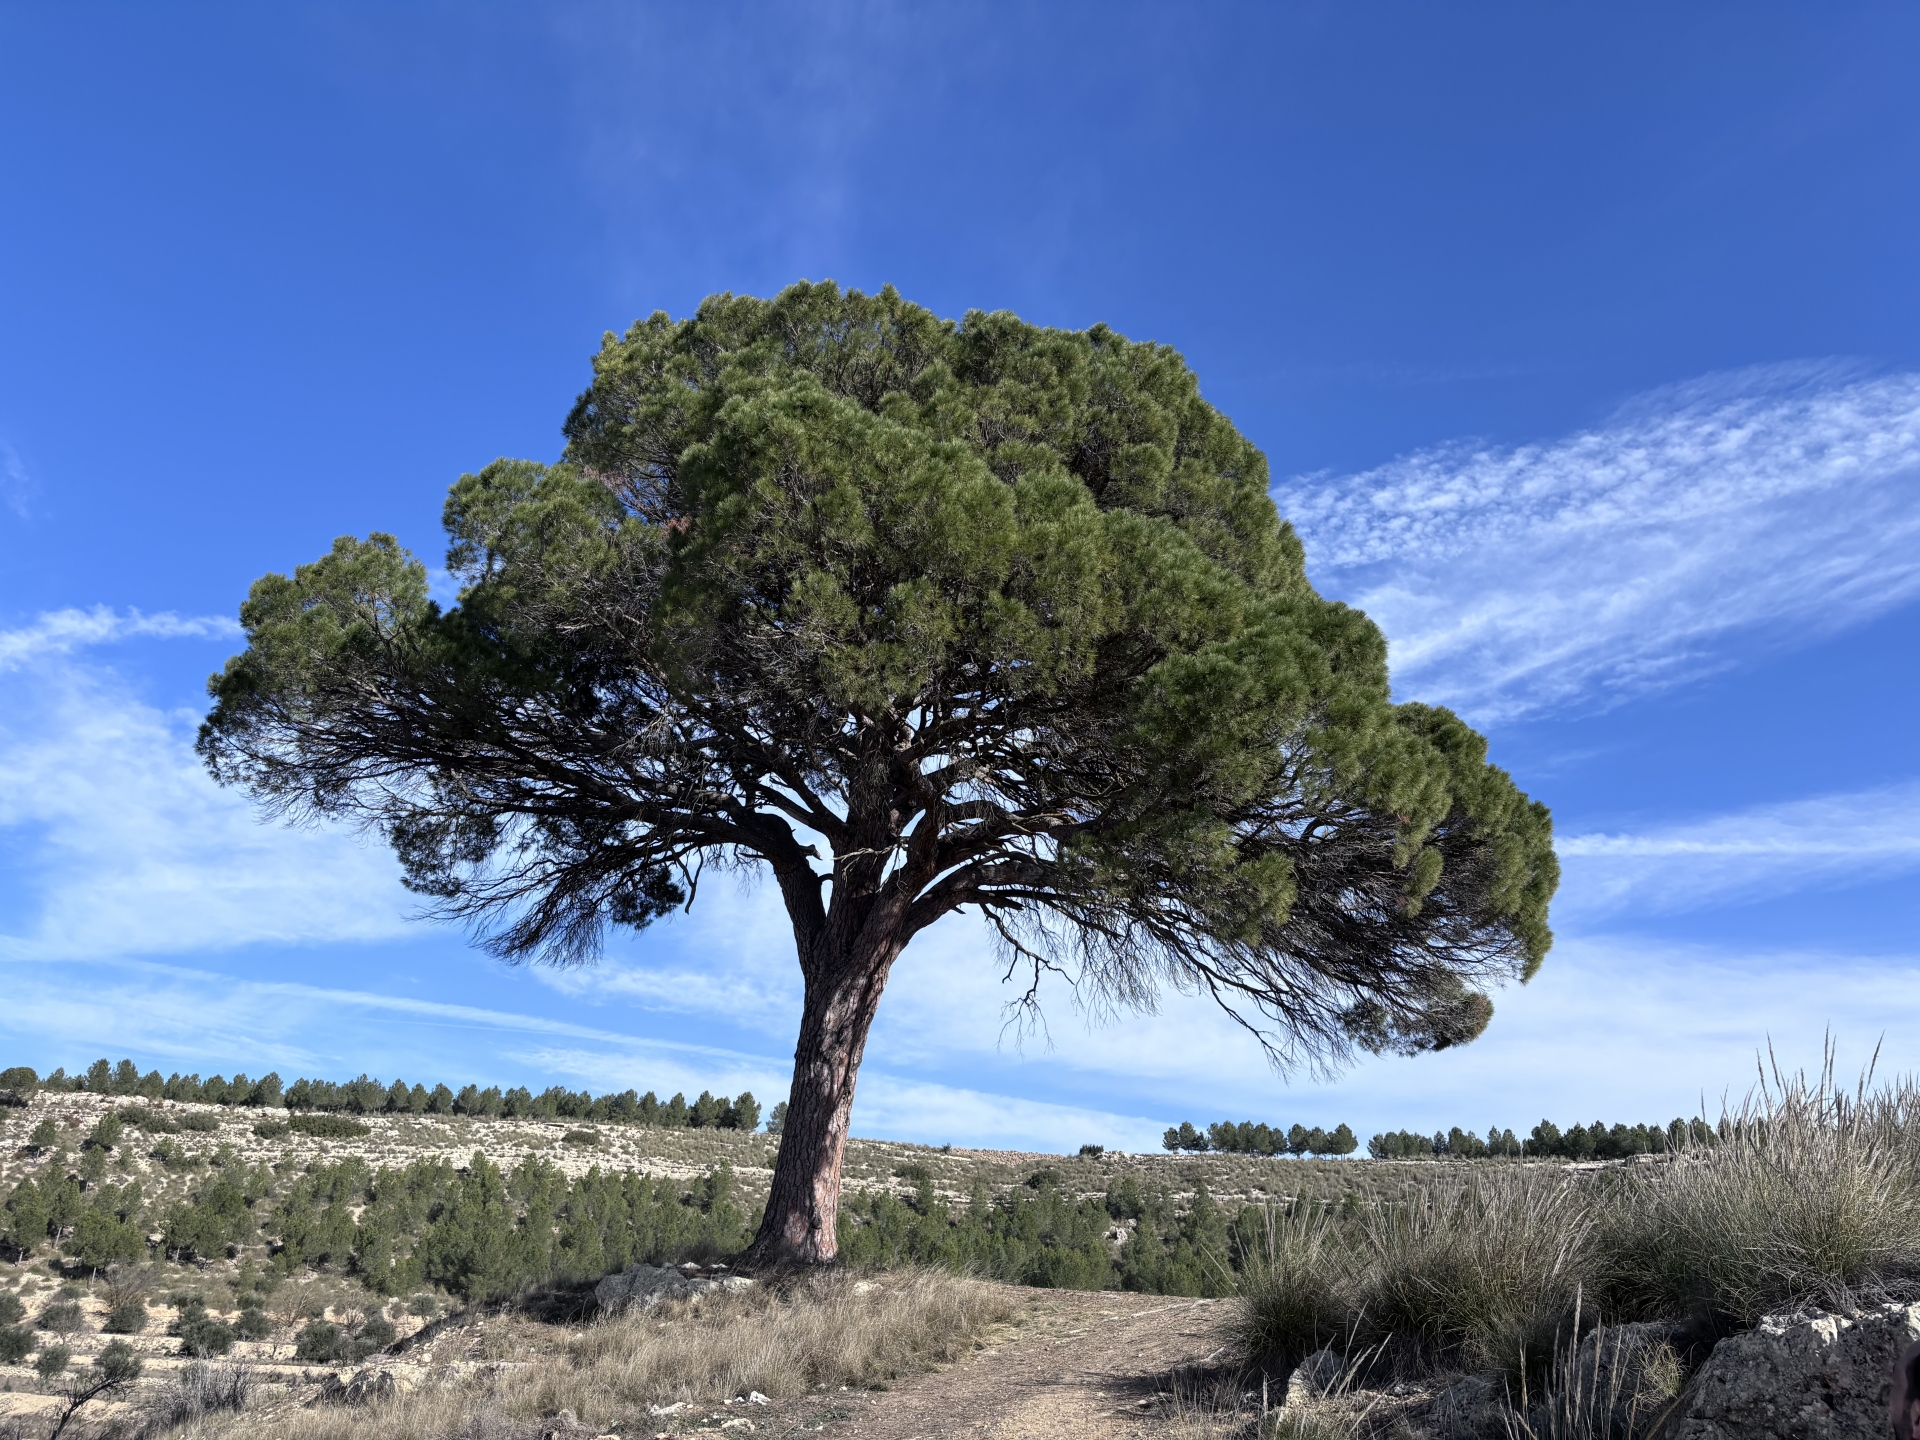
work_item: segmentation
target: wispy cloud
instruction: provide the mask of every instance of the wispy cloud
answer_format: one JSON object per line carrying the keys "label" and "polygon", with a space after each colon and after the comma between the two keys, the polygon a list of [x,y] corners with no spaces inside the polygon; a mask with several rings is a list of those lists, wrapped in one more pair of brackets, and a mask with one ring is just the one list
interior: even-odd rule
{"label": "wispy cloud", "polygon": [[4,439],[0,439],[0,504],[22,519],[28,515],[28,499],[36,487],[24,461],[15,448]]}
{"label": "wispy cloud", "polygon": [[1398,693],[1454,705],[1484,722],[1571,704],[1590,704],[1681,680],[1723,664],[1727,637],[1769,626],[1796,639],[1855,624],[1920,595],[1920,374],[1851,379],[1837,370],[1801,367],[1748,372],[1648,395],[1602,427],[1547,444],[1502,449],[1464,444],[1423,451],[1358,475],[1300,477],[1276,487],[1276,501],[1302,532],[1312,570],[1324,586],[1369,611],[1390,637]]}
{"label": "wispy cloud", "polygon": [[260,943],[382,938],[402,933],[413,904],[398,883],[396,867],[383,848],[339,832],[263,824],[246,798],[213,785],[191,749],[196,715],[168,714],[140,701],[117,675],[63,657],[61,651],[109,637],[218,633],[177,617],[117,617],[108,612],[66,612],[27,630],[0,634],[0,654],[27,671],[9,684],[9,705],[0,715],[0,839],[24,856],[0,886],[0,956],[75,957],[175,953]]}
{"label": "wispy cloud", "polygon": [[1630,833],[1575,835],[1556,843],[1566,871],[1559,905],[1573,916],[1630,909],[1638,913],[1669,912],[1812,888],[1881,878],[1920,867],[1920,782],[1863,792],[1806,799]]}
{"label": "wispy cloud", "polygon": [[41,614],[29,625],[0,631],[0,671],[13,669],[41,657],[70,653],[81,648],[135,638],[207,638],[239,635],[241,627],[228,617],[183,617],[170,612],[148,615],[134,609],[122,614],[101,605],[88,609],[70,608]]}

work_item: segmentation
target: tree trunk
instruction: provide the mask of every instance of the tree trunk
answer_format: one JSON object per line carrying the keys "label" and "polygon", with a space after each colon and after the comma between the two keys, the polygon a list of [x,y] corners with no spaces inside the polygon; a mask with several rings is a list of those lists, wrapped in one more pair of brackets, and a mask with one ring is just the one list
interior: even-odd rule
{"label": "tree trunk", "polygon": [[857,1075],[865,1044],[894,955],[886,953],[849,961],[808,978],[792,1085],[765,1217],[743,1260],[749,1264],[831,1264],[837,1257],[837,1221],[843,1163]]}

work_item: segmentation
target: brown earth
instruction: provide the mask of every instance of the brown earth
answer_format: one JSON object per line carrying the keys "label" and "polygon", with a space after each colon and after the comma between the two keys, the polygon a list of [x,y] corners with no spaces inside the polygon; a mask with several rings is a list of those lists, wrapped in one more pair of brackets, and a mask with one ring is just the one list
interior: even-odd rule
{"label": "brown earth", "polygon": [[988,1348],[940,1372],[914,1377],[885,1392],[828,1397],[790,1407],[781,1433],[824,1427],[826,1436],[859,1436],[861,1440],[940,1440],[944,1437],[979,1437],[983,1440],[1146,1440],[1189,1404],[1207,1365],[1224,1355],[1226,1307],[1221,1302],[1105,1293],[1023,1290],[1018,1293],[1016,1318],[989,1339]]}

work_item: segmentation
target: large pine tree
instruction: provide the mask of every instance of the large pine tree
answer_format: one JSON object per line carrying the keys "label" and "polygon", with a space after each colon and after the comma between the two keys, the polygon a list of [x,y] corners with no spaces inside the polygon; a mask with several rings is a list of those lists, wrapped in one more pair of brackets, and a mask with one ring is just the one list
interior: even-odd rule
{"label": "large pine tree", "polygon": [[1103,1001],[1146,1006],[1164,983],[1211,994],[1289,1065],[1371,1049],[1421,1050],[1471,1041],[1489,1020],[1488,982],[1531,975],[1548,948],[1547,907],[1557,879],[1547,813],[1486,762],[1484,741],[1448,711],[1390,701],[1384,639],[1364,615],[1314,594],[1298,540],[1272,506],[1264,457],[1209,405],[1178,354],[1097,328],[1062,333],[991,313],[948,323],[899,299],[802,284],[771,300],[717,295],[682,323],[659,314],[604,344],[556,465],[502,460],[454,485],[445,514],[460,603],[444,610],[429,599],[427,570],[388,536],[341,540],[319,561],[257,582],[241,611],[249,645],[217,678],[200,748],[213,773],[288,815],[339,817],[383,832],[415,889],[482,929],[499,955],[567,964],[593,959],[607,925],[643,926],[683,901],[704,864],[764,866],[789,912],[806,990],[790,1102],[757,1258],[832,1259],[843,1147],[863,1048],[891,967],[916,934],[954,910],[975,910],[1035,984],[1051,969]]}

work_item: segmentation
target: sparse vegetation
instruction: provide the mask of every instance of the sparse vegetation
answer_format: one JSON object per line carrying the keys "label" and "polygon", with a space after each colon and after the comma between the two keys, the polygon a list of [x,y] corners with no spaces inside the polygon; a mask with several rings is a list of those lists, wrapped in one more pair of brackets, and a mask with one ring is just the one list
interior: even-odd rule
{"label": "sparse vegetation", "polygon": [[[1920,1293],[1920,1094],[1904,1087],[1839,1096],[1828,1083],[1776,1085],[1765,1095],[1650,1162],[1587,1166],[1517,1159],[1464,1165],[1288,1160],[1228,1151],[1024,1157],[855,1141],[840,1242],[859,1296],[781,1285],[602,1323],[577,1340],[528,1314],[453,1317],[459,1353],[486,1360],[550,1356],[535,1380],[437,1389],[433,1414],[408,1396],[358,1412],[302,1411],[289,1434],[375,1436],[410,1414],[413,1435],[457,1435],[459,1420],[525,1427],[557,1406],[615,1419],[679,1375],[685,1397],[715,1397],[753,1366],[773,1363],[717,1344],[806,1331],[812,1305],[839,1326],[842,1306],[962,1271],[1018,1283],[1202,1296],[1241,1295],[1238,1349],[1276,1369],[1328,1344],[1399,1377],[1482,1369],[1545,1399],[1524,1423],[1557,1438],[1595,1401],[1562,1372],[1575,1323],[1709,1316],[1733,1328],[1780,1309]],[[194,1435],[241,1434],[248,1419],[177,1378],[191,1364],[211,1375],[353,1365],[451,1307],[518,1296],[535,1313],[578,1318],[595,1277],[635,1261],[725,1260],[747,1242],[771,1146],[749,1133],[365,1114],[366,1135],[257,1137],[246,1118],[168,1106],[173,1133],[118,1111],[128,1174],[83,1189],[71,1172],[111,1101],[81,1092],[0,1110],[13,1142],[45,1122],[70,1140],[44,1156],[3,1146],[9,1226],[40,1227],[25,1268],[0,1290],[0,1364],[68,1363],[45,1382],[23,1369],[14,1383],[77,1392],[96,1381],[88,1359],[119,1335],[135,1335],[161,1368],[150,1413],[179,1413]],[[141,1236],[138,1256],[89,1265],[80,1237],[111,1222]],[[1224,1390],[1212,1422],[1200,1398],[1167,1406],[1197,1427],[1250,1423],[1245,1390]],[[520,1147],[513,1165],[445,1149],[461,1138]],[[1336,1406],[1294,1416],[1301,1425],[1339,1428],[1352,1416]],[[862,1374],[922,1364],[918,1340]],[[624,1356],[599,1348],[616,1331],[649,1344]],[[555,1143],[591,1127],[599,1147]],[[212,1115],[212,1132],[176,1123]],[[163,1238],[150,1257],[146,1226]]]}
{"label": "sparse vegetation", "polygon": [[1781,1310],[1920,1296],[1920,1093],[1906,1082],[1871,1094],[1776,1077],[1773,1085],[1698,1141],[1688,1132],[1665,1164],[1585,1173],[1541,1165],[1466,1171],[1430,1182],[1399,1202],[1339,1209],[1302,1204],[1275,1207],[1264,1248],[1247,1266],[1241,1341],[1248,1356],[1283,1365],[1325,1345],[1386,1347],[1397,1363],[1500,1370],[1538,1386],[1583,1302],[1587,1321],[1711,1319],[1735,1329]]}

